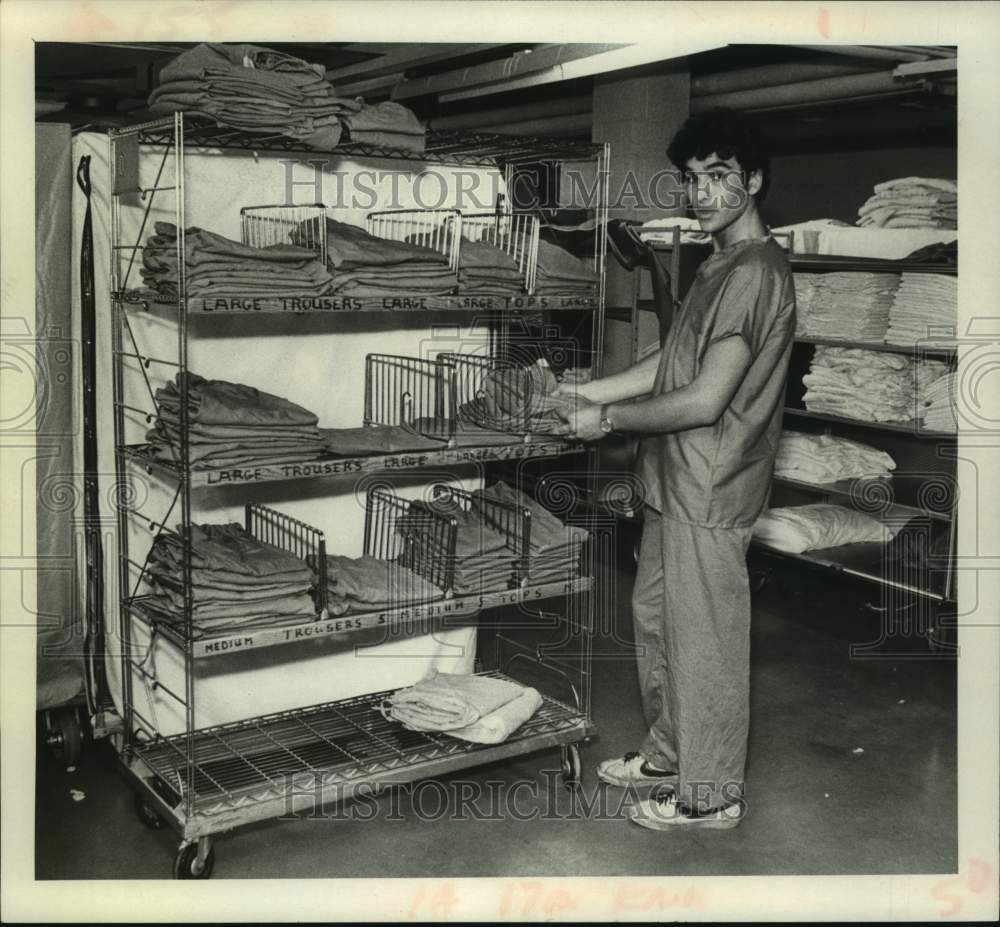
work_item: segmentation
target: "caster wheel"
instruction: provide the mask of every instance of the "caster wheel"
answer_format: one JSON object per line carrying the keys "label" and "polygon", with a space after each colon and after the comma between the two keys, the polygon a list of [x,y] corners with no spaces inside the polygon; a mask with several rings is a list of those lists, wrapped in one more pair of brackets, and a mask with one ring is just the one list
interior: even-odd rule
{"label": "caster wheel", "polygon": [[173,872],[174,879],[209,879],[214,867],[214,849],[210,849],[203,864],[199,866],[197,860],[198,843],[193,843],[180,848],[174,861]]}
{"label": "caster wheel", "polygon": [[134,797],[134,808],[141,822],[147,827],[153,830],[162,830],[166,824],[163,819],[157,812],[149,802],[137,793]]}
{"label": "caster wheel", "polygon": [[582,773],[582,764],[579,749],[575,743],[562,748],[561,777],[563,786],[574,791],[580,788]]}
{"label": "caster wheel", "polygon": [[47,743],[57,761],[67,767],[75,765],[80,757],[82,742],[82,730],[76,708],[63,708],[50,713],[47,718],[48,735]]}

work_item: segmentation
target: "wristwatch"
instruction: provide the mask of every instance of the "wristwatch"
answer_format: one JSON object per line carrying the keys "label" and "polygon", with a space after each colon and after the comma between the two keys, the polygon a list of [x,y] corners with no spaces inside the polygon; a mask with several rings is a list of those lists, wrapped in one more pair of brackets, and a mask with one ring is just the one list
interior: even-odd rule
{"label": "wristwatch", "polygon": [[613,432],[614,428],[612,421],[607,415],[610,404],[606,404],[601,407],[600,429],[605,434],[609,434]]}

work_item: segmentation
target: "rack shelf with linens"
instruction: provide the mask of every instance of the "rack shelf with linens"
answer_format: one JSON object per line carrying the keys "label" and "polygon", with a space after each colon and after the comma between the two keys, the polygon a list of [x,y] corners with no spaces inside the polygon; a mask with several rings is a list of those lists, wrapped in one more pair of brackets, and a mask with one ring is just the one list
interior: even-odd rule
{"label": "rack shelf with linens", "polygon": [[[506,251],[517,263],[521,293],[501,296],[467,290],[429,295],[405,290],[353,297],[281,289],[281,276],[263,276],[270,292],[216,286],[208,296],[186,290],[189,231],[231,236],[232,251],[257,246],[238,239],[239,207],[280,198],[290,153],[302,164],[321,156],[349,165],[380,163],[410,177],[432,167],[451,184],[454,171],[485,171],[507,190],[520,164],[580,162],[599,179],[591,215],[600,229],[607,216],[607,145],[450,133],[429,136],[425,155],[349,144],[328,152],[303,152],[285,139],[247,135],[178,114],[172,118],[111,131],[110,249],[118,551],[117,616],[123,726],[118,755],[144,822],[171,825],[182,838],[174,871],[211,856],[214,837],[236,826],[282,814],[290,800],[305,808],[344,798],[360,775],[372,789],[559,746],[562,779],[574,787],[581,777],[578,743],[594,731],[590,715],[591,642],[598,607],[592,543],[567,545],[567,572],[548,546],[526,546],[509,581],[442,588],[440,598],[357,607],[337,615],[331,601],[317,601],[316,614],[257,620],[253,626],[200,626],[194,614],[192,533],[207,512],[233,513],[236,506],[278,503],[298,519],[321,526],[327,557],[372,556],[369,518],[361,538],[362,499],[386,492],[417,506],[427,485],[443,485],[467,507],[499,463],[553,460],[586,452],[580,444],[544,434],[511,434],[508,441],[446,440],[418,450],[358,455],[299,451],[295,442],[307,439],[318,449],[317,424],[353,429],[348,407],[360,406],[364,356],[374,348],[402,354],[428,348],[427,356],[502,358],[517,353],[506,341],[519,314],[571,310],[590,313],[594,347],[603,340],[604,239],[594,233],[592,247],[562,265],[589,282],[561,289],[559,268],[537,294],[526,254],[539,220],[517,216],[499,200],[493,212],[466,209],[472,240],[502,242],[489,228],[509,230],[519,240]],[[407,730],[375,710],[390,690],[374,667],[391,665],[389,650],[402,647],[410,656],[395,659],[396,690],[414,682],[450,648],[451,665],[517,682],[530,665],[543,707],[504,741],[489,747]],[[179,611],[166,615],[143,586],[143,547],[163,530],[180,538]],[[222,718],[219,697],[228,679],[251,680],[256,672],[287,680],[277,704],[301,686],[301,705]],[[517,642],[517,615],[527,627],[542,626],[551,614],[539,604],[564,602],[556,625],[563,657]],[[290,416],[288,422],[265,426],[246,412],[236,426],[225,417],[227,390],[259,394],[262,405]],[[586,515],[568,515],[537,494],[523,496],[525,517],[546,525],[587,534]],[[410,526],[392,535],[415,560],[394,549],[385,563],[422,563],[425,537]],[[177,261],[175,269],[142,254],[158,222],[169,223],[170,246],[154,241],[156,253]],[[376,207],[337,213],[349,225],[376,230]],[[498,617],[494,649],[475,647],[483,613]],[[235,214],[207,206],[213,176],[228,190]],[[165,293],[138,284],[140,266],[171,284]],[[270,392],[287,379],[289,400]],[[307,797],[301,788],[303,774],[316,786]],[[424,641],[438,656],[416,656]],[[595,349],[593,375],[599,375],[600,351]],[[261,434],[261,457],[249,446]],[[534,559],[547,567],[533,579]],[[312,259],[295,252],[300,269]]]}

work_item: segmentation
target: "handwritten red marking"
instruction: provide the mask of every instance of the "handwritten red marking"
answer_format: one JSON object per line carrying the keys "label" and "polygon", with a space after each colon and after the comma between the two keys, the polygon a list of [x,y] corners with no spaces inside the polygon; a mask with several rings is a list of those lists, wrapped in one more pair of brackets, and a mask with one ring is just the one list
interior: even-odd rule
{"label": "handwritten red marking", "polygon": [[827,8],[821,7],[818,13],[818,30],[824,38],[829,38],[830,32],[829,12]]}

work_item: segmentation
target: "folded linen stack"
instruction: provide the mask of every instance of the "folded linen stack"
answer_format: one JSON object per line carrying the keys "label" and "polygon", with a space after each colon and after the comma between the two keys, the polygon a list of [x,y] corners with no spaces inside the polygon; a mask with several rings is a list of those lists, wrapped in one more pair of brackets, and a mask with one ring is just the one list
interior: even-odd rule
{"label": "folded linen stack", "polygon": [[[196,227],[190,227],[185,233],[186,292],[188,296],[205,298],[222,296],[267,297],[283,294],[320,295],[327,293],[332,281],[330,274],[312,251],[289,244],[281,244],[260,248],[248,246]],[[144,282],[157,293],[173,297],[178,296],[177,228],[169,222],[155,222],[155,234],[145,242],[141,272]]]}
{"label": "folded linen stack", "polygon": [[[473,509],[467,510],[454,498],[444,494],[427,504],[435,514],[453,517],[457,523],[454,556],[454,571],[453,590],[456,595],[472,595],[507,590],[515,583],[518,557],[514,547],[515,541],[506,530],[494,528],[484,520],[480,511]],[[443,546],[442,539],[430,527],[425,516],[408,514],[399,518],[398,529],[413,537],[413,556],[421,573],[431,573],[430,563],[440,564],[453,554]],[[428,568],[420,569],[421,563]]]}
{"label": "folded linen stack", "polygon": [[797,334],[818,337],[881,342],[885,336],[894,295],[899,284],[899,274],[880,274],[861,272],[832,272],[828,273],[799,273],[794,276],[798,325]]}
{"label": "folded linen stack", "polygon": [[366,555],[356,558],[337,555],[327,555],[327,606],[330,614],[336,616],[396,608],[415,603],[435,601],[444,597],[443,590],[398,562],[381,560]]}
{"label": "folded linen stack", "polygon": [[832,504],[816,504],[768,509],[755,523],[752,534],[755,539],[779,550],[794,553],[864,542],[888,543],[894,536],[893,528],[883,524],[870,516],[852,509]]}
{"label": "folded linen stack", "polygon": [[590,261],[576,257],[558,246],[539,239],[535,293],[539,296],[552,295],[592,295],[596,293],[598,285],[597,275]]}
{"label": "folded linen stack", "polygon": [[477,500],[484,499],[528,509],[531,514],[527,580],[530,585],[575,579],[580,575],[581,558],[584,544],[589,539],[589,532],[579,527],[566,525],[535,500],[511,487],[501,480],[489,487],[472,493],[473,506],[479,510],[486,521],[496,526],[493,507],[477,505]]}
{"label": "folded linen stack", "polygon": [[958,397],[958,372],[952,371],[928,384],[920,394],[922,425],[929,430],[948,433],[957,433],[958,429],[957,409]]}
{"label": "folded linen stack", "polygon": [[915,418],[918,411],[920,394],[924,387],[948,371],[947,364],[926,360],[916,361],[896,354],[830,346],[817,346],[809,371],[802,379],[806,389],[803,400],[807,410],[867,421],[892,422],[908,422]]}
{"label": "folded linen stack", "polygon": [[460,246],[459,267],[459,292],[501,296],[516,296],[525,292],[526,283],[524,274],[519,268],[517,261],[505,251],[486,241],[472,241],[463,239]]}
{"label": "folded linen stack", "polygon": [[320,429],[328,452],[335,455],[356,457],[416,451],[439,450],[443,447],[441,440],[425,436],[412,425],[405,424],[396,426],[374,425],[351,428]]}
{"label": "folded linen stack", "polygon": [[180,462],[180,443],[181,381],[186,375],[188,395],[188,453],[192,469],[233,467],[251,463],[258,464],[310,460],[320,456],[325,447],[323,436],[317,427],[317,415],[287,400],[245,385],[219,380],[208,380],[188,371],[155,392],[158,415],[154,427],[145,435],[153,455],[158,460]]}
{"label": "folded linen stack", "polygon": [[525,367],[503,367],[487,371],[477,389],[475,398],[459,406],[457,430],[464,431],[470,423],[474,428],[521,434],[550,434],[563,424],[556,412],[556,408],[567,408],[573,401],[555,396],[559,384],[548,365],[539,362]]}
{"label": "folded linen stack", "polygon": [[208,43],[183,52],[160,71],[160,83],[152,92],[148,101],[151,112],[158,115],[186,112],[209,117],[221,125],[252,133],[289,137],[313,148],[334,148],[342,138],[342,117],[360,113],[365,108],[361,101],[337,97],[332,86],[325,79],[325,67],[256,45]]}
{"label": "folded linen stack", "polygon": [[[192,619],[201,630],[238,629],[287,617],[316,616],[317,610],[310,592],[315,583],[314,573],[305,562],[291,553],[256,539],[236,523],[192,525],[190,533],[191,563]],[[148,567],[154,608],[176,619],[184,619],[183,560],[183,542],[179,534],[161,533],[153,543]]]}
{"label": "folded linen stack", "polygon": [[889,454],[858,442],[830,435],[816,435],[783,430],[780,437],[775,464],[775,476],[817,484],[824,484],[851,479],[864,479],[888,476],[897,465]]}
{"label": "folded linen stack", "polygon": [[331,291],[338,295],[362,297],[406,294],[443,295],[452,292],[456,285],[455,275],[448,267],[448,257],[440,252],[420,245],[373,236],[362,228],[326,217],[327,261],[333,276]]}
{"label": "folded linen stack", "polygon": [[543,701],[537,690],[507,680],[484,676],[432,673],[414,686],[396,691],[379,706],[383,717],[400,722],[408,731],[438,731],[469,742],[492,744],[503,742],[536,713]]}
{"label": "folded linen stack", "polygon": [[940,229],[957,229],[957,185],[954,180],[933,178],[907,177],[891,180],[875,185],[874,194],[860,207],[857,225],[866,227]]}
{"label": "folded linen stack", "polygon": [[341,117],[350,142],[376,147],[393,149],[423,155],[426,145],[426,128],[409,109],[394,101],[386,101],[372,105],[362,105],[359,110],[345,112]]}
{"label": "folded linen stack", "polygon": [[955,276],[938,274],[904,273],[889,313],[889,325],[884,341],[895,344],[938,344],[953,341],[957,323],[957,300],[958,282]]}

